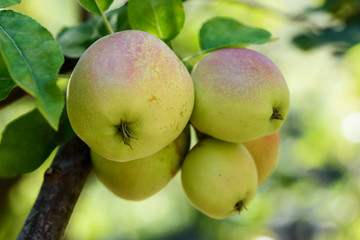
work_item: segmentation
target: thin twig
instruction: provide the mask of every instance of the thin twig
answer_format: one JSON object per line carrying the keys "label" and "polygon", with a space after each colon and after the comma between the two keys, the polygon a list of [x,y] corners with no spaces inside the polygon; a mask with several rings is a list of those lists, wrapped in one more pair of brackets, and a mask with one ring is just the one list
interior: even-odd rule
{"label": "thin twig", "polygon": [[98,0],[95,0],[96,6],[97,4],[98,9],[101,14],[101,16],[105,25],[107,29],[110,34],[113,34],[114,32],[110,24],[105,15],[103,10],[101,8],[98,2]]}

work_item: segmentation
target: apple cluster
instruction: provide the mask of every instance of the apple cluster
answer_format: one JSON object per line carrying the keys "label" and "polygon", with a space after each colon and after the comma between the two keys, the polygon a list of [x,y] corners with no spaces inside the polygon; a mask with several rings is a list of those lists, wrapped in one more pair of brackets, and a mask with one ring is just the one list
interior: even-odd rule
{"label": "apple cluster", "polygon": [[[253,50],[238,48],[229,48],[218,50],[208,54],[197,63],[190,74],[182,62],[164,42],[149,33],[135,30],[128,30],[109,35],[98,40],[88,48],[79,60],[71,76],[67,91],[67,112],[73,130],[90,148],[94,171],[103,184],[117,196],[130,200],[143,200],[158,192],[181,170],[181,178],[184,192],[195,208],[212,218],[221,219],[228,217],[247,207],[255,196],[257,187],[265,182],[273,171],[278,158],[280,138],[279,131],[289,112],[289,92],[286,82],[277,67],[269,58]],[[191,137],[196,138],[196,145],[190,150]],[[196,136],[190,134],[190,127],[195,128]]]}

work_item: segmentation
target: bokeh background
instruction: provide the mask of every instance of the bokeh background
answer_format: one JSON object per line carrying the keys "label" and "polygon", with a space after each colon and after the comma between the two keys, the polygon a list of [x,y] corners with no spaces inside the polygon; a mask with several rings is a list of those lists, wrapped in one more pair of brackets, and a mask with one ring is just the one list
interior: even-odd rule
{"label": "bokeh background", "polygon": [[[230,16],[247,25],[266,29],[272,33],[274,41],[263,45],[248,46],[269,56],[280,68],[288,83],[291,95],[291,113],[281,131],[282,137],[280,159],[276,170],[269,180],[258,189],[257,196],[245,212],[224,220],[213,220],[200,213],[191,206],[182,189],[178,174],[161,192],[146,200],[137,203],[120,199],[106,189],[92,172],[78,201],[64,237],[69,240],[112,239],[197,239],[294,240],[360,240],[360,49],[360,0],[272,0],[243,1],[239,0],[189,0],[184,3],[186,12],[185,27],[172,43],[175,51],[183,58],[200,51],[197,35],[202,23],[213,16]],[[41,185],[44,172],[51,162],[54,153],[42,166],[34,172],[10,179],[0,179],[0,239],[15,239],[35,200]],[[76,0],[25,0],[13,9],[36,19],[56,36],[64,26],[74,26],[82,21],[84,15]],[[0,109],[0,131],[13,119],[35,107],[32,98],[25,97],[9,106]],[[112,8],[118,7],[123,1],[115,0]],[[189,63],[194,65],[198,58]]]}

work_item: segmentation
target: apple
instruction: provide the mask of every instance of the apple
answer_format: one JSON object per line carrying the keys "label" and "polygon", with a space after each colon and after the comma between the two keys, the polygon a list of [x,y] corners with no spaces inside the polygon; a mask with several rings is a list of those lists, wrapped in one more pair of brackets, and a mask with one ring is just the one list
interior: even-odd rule
{"label": "apple", "polygon": [[240,212],[247,207],[255,196],[257,187],[257,173],[256,166],[250,154],[243,144],[239,143],[229,143],[209,137],[201,140],[189,152],[184,161],[181,172],[181,178],[184,191],[193,206],[206,215],[215,219],[223,219]]}
{"label": "apple", "polygon": [[150,156],[126,162],[118,162],[109,160],[102,157],[92,150],[91,155],[94,171],[100,181],[112,192],[116,195],[124,199],[137,201],[145,199],[160,191],[175,175],[178,171],[189,149],[190,143],[190,130],[187,126],[178,138],[163,149],[156,153]]}
{"label": "apple", "polygon": [[252,50],[237,48],[228,48],[215,51],[207,55],[196,64],[192,72],[192,76],[195,88],[195,103],[193,113],[190,120],[193,126],[199,131],[218,139],[230,142],[242,142],[249,141],[276,132],[283,124],[289,112],[289,90],[286,82],[283,76],[275,64],[267,57],[262,54]]}
{"label": "apple", "polygon": [[178,137],[190,119],[194,102],[194,87],[190,74],[179,58],[175,54],[164,42],[149,33],[133,30],[129,30],[108,35],[98,40],[88,48],[79,60],[71,76],[67,90],[67,112],[72,127],[76,134],[92,149],[98,154],[109,160],[120,161],[127,161],[145,157],[153,154],[161,150]]}
{"label": "apple", "polygon": [[279,156],[280,144],[280,132],[278,131],[273,134],[256,139],[249,142],[245,142],[244,144],[252,156],[256,165],[258,174],[258,185],[262,185],[270,176],[273,172],[277,164]]}

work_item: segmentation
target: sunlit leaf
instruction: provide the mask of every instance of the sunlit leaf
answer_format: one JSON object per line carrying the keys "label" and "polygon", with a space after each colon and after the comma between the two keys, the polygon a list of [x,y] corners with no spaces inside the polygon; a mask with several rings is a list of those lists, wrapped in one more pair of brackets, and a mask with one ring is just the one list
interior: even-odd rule
{"label": "sunlit leaf", "polygon": [[100,15],[99,6],[102,11],[108,10],[107,9],[110,7],[114,0],[78,0],[79,4],[85,9],[90,12],[94,14]]}
{"label": "sunlit leaf", "polygon": [[349,49],[346,53],[344,57],[344,67],[349,70],[353,77],[353,83],[356,84],[358,92],[359,95],[360,93],[360,67],[359,69],[360,63],[360,44],[356,44],[356,45]]}
{"label": "sunlit leaf", "polygon": [[19,4],[21,1],[22,0],[0,0],[0,8],[4,8],[9,7],[13,5]]}
{"label": "sunlit leaf", "polygon": [[64,105],[64,98],[56,83],[57,74],[64,60],[60,46],[46,29],[29,17],[10,10],[0,11],[0,51],[11,77],[15,83],[35,97],[38,109],[54,129],[58,129],[59,118]]}
{"label": "sunlit leaf", "polygon": [[[65,28],[61,31],[57,37],[57,40],[61,46],[65,56],[73,58],[77,58],[81,56],[86,49],[94,42],[98,39],[108,34],[108,31],[101,17],[96,17],[86,22],[74,27],[69,28]],[[129,27],[127,19],[127,14],[126,5],[123,7],[109,11],[106,15],[112,28],[115,32],[123,30],[130,28]]]}
{"label": "sunlit leaf", "polygon": [[128,3],[128,17],[130,25],[133,29],[145,31],[150,33],[160,38],[165,41],[169,41],[179,34],[184,24],[185,15],[183,5],[181,0],[130,0]]}
{"label": "sunlit leaf", "polygon": [[249,27],[242,24],[233,19],[229,18],[221,17],[216,17],[211,19],[204,23],[199,33],[199,38],[200,46],[202,50],[206,50],[227,47],[233,46],[241,44],[261,44],[265,43],[270,40],[271,34],[267,31],[262,29]]}

